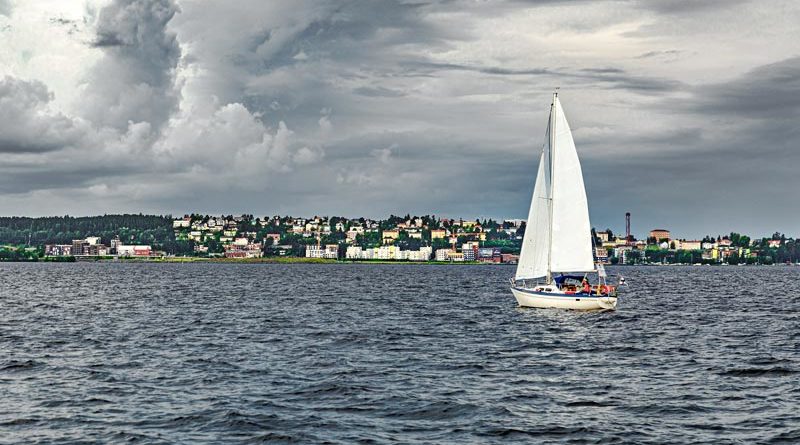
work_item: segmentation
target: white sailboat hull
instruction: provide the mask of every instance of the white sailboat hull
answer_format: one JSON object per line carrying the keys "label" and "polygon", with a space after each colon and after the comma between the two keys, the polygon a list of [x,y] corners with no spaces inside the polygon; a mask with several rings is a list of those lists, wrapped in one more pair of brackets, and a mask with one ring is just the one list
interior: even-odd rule
{"label": "white sailboat hull", "polygon": [[591,296],[584,294],[578,294],[570,295],[562,293],[542,293],[527,289],[512,287],[511,290],[517,301],[520,307],[569,309],[573,310],[586,311],[615,310],[617,303],[617,297],[613,296]]}

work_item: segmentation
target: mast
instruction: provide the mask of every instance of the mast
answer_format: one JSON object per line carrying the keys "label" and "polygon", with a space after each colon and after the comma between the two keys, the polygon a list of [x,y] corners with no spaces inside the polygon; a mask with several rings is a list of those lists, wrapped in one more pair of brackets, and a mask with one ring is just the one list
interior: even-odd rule
{"label": "mast", "polygon": [[550,163],[550,183],[548,201],[549,222],[548,251],[548,260],[546,280],[547,284],[552,284],[552,255],[553,233],[553,187],[554,183],[553,179],[554,169],[554,151],[553,149],[555,141],[555,126],[557,90],[553,94],[553,100],[551,105],[550,128],[550,139],[548,149],[548,155]]}

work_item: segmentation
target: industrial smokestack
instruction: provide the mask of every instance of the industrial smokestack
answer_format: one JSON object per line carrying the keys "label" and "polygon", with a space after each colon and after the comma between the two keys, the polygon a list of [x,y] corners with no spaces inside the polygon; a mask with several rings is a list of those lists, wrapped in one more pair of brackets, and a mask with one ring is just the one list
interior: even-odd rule
{"label": "industrial smokestack", "polygon": [[629,213],[631,212],[626,212],[625,216],[626,218],[626,240],[630,241],[631,239],[630,219],[631,214]]}

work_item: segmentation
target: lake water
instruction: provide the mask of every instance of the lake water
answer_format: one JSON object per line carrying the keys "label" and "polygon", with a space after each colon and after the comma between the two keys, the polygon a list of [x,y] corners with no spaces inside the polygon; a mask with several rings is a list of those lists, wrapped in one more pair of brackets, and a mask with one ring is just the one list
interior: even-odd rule
{"label": "lake water", "polygon": [[617,268],[630,283],[615,312],[590,314],[518,308],[506,284],[514,269],[507,266],[240,264],[0,264],[0,443],[240,443],[654,443],[800,443],[800,267],[667,267]]}

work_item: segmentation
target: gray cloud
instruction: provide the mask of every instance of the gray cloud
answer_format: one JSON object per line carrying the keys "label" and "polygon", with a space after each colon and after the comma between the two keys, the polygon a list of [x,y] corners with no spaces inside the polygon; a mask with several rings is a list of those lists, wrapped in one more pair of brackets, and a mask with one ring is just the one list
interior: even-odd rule
{"label": "gray cloud", "polygon": [[671,15],[704,13],[713,12],[722,9],[729,10],[738,6],[743,3],[747,3],[751,0],[705,0],[701,1],[685,0],[642,0],[637,3],[639,7],[652,10],[656,12]]}
{"label": "gray cloud", "polygon": [[0,153],[9,154],[38,153],[61,150],[72,145],[83,136],[83,130],[71,119],[61,114],[48,110],[47,105],[52,99],[52,94],[43,83],[36,81],[25,81],[7,76],[0,80]]}
{"label": "gray cloud", "polygon": [[695,89],[695,100],[686,103],[688,107],[699,112],[725,115],[736,119],[747,118],[767,118],[783,121],[790,120],[795,122],[800,115],[800,57],[795,57],[756,68],[745,75],[731,81],[699,87]]}
{"label": "gray cloud", "polygon": [[175,69],[181,54],[175,34],[167,30],[167,24],[179,10],[172,0],[115,0],[99,12],[96,35],[93,45],[104,50],[104,60],[94,66],[88,77],[82,110],[85,117],[98,125],[105,125],[120,129],[126,129],[129,121],[148,122],[157,130],[165,123],[178,106],[179,94],[175,85]]}
{"label": "gray cloud", "polygon": [[[75,114],[56,110],[46,85],[13,79],[0,94],[2,151],[10,156],[0,167],[0,209],[28,209],[30,213],[100,213],[112,211],[316,213],[376,216],[392,213],[434,213],[444,216],[525,217],[552,88],[559,85],[583,163],[594,224],[619,230],[625,211],[632,211],[638,235],[655,225],[666,225],[679,235],[698,236],[710,231],[747,230],[765,233],[793,224],[782,202],[795,187],[797,98],[798,61],[779,43],[799,36],[791,30],[775,38],[764,31],[766,23],[779,23],[768,7],[763,20],[754,16],[741,37],[724,33],[730,7],[724,2],[569,1],[427,2],[342,2],[241,0],[235,9],[220,1],[116,0],[98,12],[92,46],[100,56],[85,75]],[[746,48],[754,36],[777,43],[769,56]],[[717,60],[714,50],[742,44],[742,57]],[[783,15],[787,22],[797,13],[790,8]]]}

